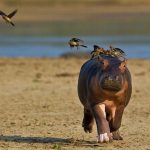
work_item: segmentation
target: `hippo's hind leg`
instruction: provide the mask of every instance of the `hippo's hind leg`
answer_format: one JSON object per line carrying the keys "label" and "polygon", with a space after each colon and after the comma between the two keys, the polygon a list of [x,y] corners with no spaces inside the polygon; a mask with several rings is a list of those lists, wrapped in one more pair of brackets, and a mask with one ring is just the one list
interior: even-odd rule
{"label": "hippo's hind leg", "polygon": [[112,136],[114,140],[122,140],[123,139],[120,134],[119,129],[121,125],[122,116],[124,111],[124,106],[118,106],[112,114],[112,118],[109,123],[111,134],[112,132]]}
{"label": "hippo's hind leg", "polygon": [[85,132],[87,132],[91,133],[93,128],[94,120],[93,114],[92,114],[91,110],[90,110],[86,108],[84,108],[84,116],[82,124],[82,128],[83,127]]}

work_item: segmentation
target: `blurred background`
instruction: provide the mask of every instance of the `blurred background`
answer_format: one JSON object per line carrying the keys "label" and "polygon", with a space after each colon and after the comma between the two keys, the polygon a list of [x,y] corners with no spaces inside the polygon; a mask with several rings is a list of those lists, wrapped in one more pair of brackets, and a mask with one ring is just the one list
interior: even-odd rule
{"label": "blurred background", "polygon": [[107,49],[111,45],[114,47],[118,47],[124,50],[129,58],[150,58],[150,0],[74,0],[5,0],[0,0],[0,10],[1,10],[8,14],[17,8],[18,12],[12,19],[16,26],[12,27],[10,24],[6,24],[2,18],[0,18],[0,57],[57,57],[65,53],[72,52],[77,53],[76,49],[72,50],[70,48],[68,45],[68,41],[73,37],[79,38],[85,41],[84,44],[88,46],[88,49],[80,48],[80,51],[85,52],[93,50],[93,45],[96,44],[103,47]]}

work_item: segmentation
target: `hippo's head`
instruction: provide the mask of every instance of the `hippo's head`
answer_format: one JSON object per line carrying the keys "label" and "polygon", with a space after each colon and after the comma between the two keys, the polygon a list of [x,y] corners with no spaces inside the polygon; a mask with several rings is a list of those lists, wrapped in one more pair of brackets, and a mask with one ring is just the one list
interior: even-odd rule
{"label": "hippo's head", "polygon": [[101,88],[109,91],[117,91],[121,90],[122,86],[124,82],[124,76],[126,68],[126,63],[127,63],[126,59],[122,58],[122,59],[117,58],[119,57],[115,57],[105,56],[107,57],[102,57],[100,60],[102,69],[102,73],[100,78],[100,82]]}

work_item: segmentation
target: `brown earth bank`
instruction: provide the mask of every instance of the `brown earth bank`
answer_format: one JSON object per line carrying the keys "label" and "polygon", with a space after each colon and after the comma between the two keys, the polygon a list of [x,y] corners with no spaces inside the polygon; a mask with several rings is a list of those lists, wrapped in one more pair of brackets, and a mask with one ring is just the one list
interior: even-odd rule
{"label": "brown earth bank", "polygon": [[82,106],[79,101],[77,93],[77,83],[79,71],[81,66],[87,59],[82,59],[70,58],[66,59],[62,58],[10,58],[0,58],[0,150],[48,150],[52,149],[73,150],[88,150],[92,149],[101,150],[114,150],[119,149],[146,150],[150,149],[150,145],[149,140],[150,130],[149,126],[150,122],[150,99],[149,101],[150,93],[149,91],[150,87],[150,60],[142,60],[136,59],[132,60],[128,60],[128,66],[131,72],[133,81],[133,92],[131,100],[128,106],[125,110],[123,117],[122,125],[120,129],[121,133],[125,140],[120,141],[114,141],[110,143],[98,144],[96,141],[96,129],[95,124],[93,133],[89,134],[84,133],[81,124],[82,124],[83,110]]}

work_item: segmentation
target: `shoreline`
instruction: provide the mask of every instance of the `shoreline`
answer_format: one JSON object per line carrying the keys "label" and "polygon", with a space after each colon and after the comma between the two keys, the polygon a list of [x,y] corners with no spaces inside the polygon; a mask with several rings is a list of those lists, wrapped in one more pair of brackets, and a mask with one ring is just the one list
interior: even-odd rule
{"label": "shoreline", "polygon": [[[89,60],[90,58],[90,57],[86,55],[80,56],[76,55],[78,56],[73,56],[69,54],[70,55],[65,56],[51,57],[42,56],[44,57],[40,56],[42,57],[26,57],[22,56],[16,57],[4,57],[6,56],[0,57],[0,60],[11,60],[11,59],[15,61],[16,60],[27,60],[25,59],[30,60],[60,60],[58,59],[62,60],[60,59],[68,60],[75,59],[80,60],[84,59],[82,60]],[[146,61],[150,61],[150,58],[127,58],[127,60],[132,61],[140,61],[145,60]]]}

